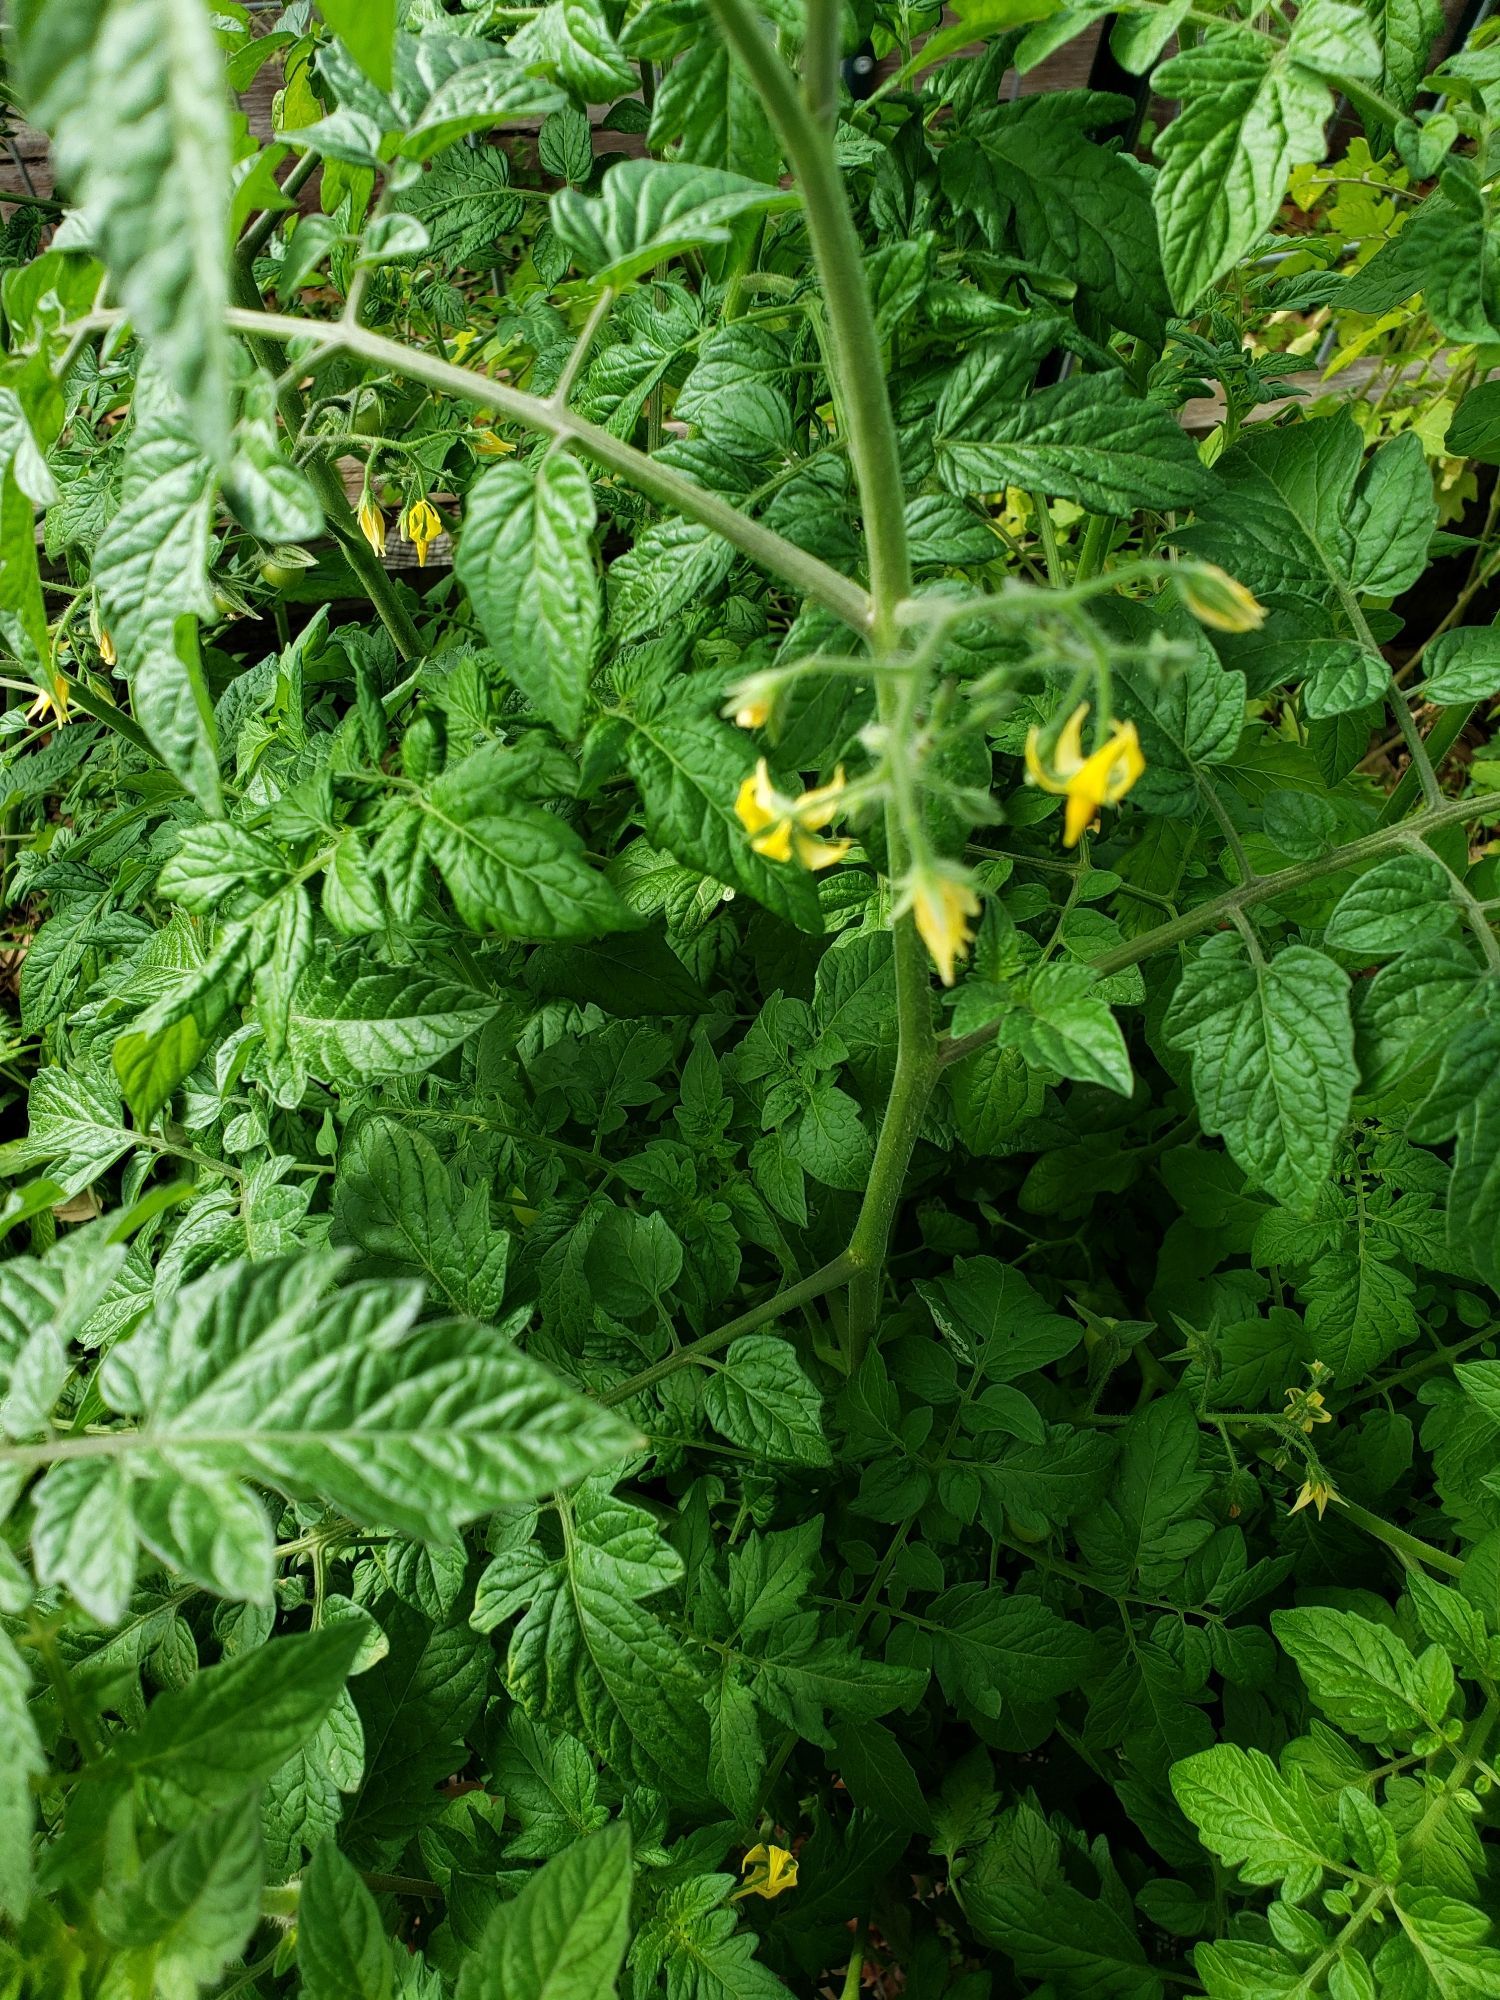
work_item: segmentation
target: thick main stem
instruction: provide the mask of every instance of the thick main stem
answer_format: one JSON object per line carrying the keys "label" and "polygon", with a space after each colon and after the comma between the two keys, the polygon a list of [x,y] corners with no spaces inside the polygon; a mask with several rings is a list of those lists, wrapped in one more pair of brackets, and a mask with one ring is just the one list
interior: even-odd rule
{"label": "thick main stem", "polygon": [[[832,381],[858,487],[871,589],[870,639],[877,657],[893,657],[902,647],[900,607],[910,594],[911,579],[900,452],[886,388],[884,358],[864,273],[862,252],[844,188],[814,71],[826,62],[830,30],[826,0],[811,0],[808,15],[809,104],[746,0],[710,0],[711,11],[776,125],[803,200],[805,221],[828,317]],[[877,1322],[889,1235],[937,1068],[927,960],[910,915],[902,915],[893,926],[898,1016],[898,1058],[871,1174],[849,1249],[857,1264],[850,1286],[848,1338],[850,1360],[856,1363]],[[922,692],[915,673],[878,676],[878,720],[886,736],[889,765],[908,757]],[[900,885],[911,865],[911,803],[894,783],[885,814],[888,875]]]}

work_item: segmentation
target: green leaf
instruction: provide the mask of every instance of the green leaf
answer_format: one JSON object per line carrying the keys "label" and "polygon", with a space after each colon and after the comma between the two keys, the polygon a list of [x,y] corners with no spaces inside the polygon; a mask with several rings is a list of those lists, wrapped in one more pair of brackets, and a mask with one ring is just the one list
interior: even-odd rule
{"label": "green leaf", "polygon": [[488,1189],[480,1185],[465,1191],[424,1134],[392,1118],[373,1117],[361,1123],[340,1154],[332,1201],[339,1239],[351,1242],[383,1264],[419,1273],[453,1310],[481,1319],[496,1317],[502,1303],[510,1238],[490,1225]]}
{"label": "green leaf", "polygon": [[1451,896],[1448,873],[1432,855],[1415,851],[1392,855],[1361,876],[1343,893],[1329,919],[1323,941],[1328,947],[1366,960],[1432,944],[1457,928],[1457,911]]}
{"label": "green leaf", "polygon": [[1224,1742],[1176,1763],[1169,1774],[1173,1795],[1206,1844],[1226,1865],[1239,1869],[1245,1882],[1258,1887],[1288,1881],[1289,1891],[1301,1897],[1320,1881],[1326,1868],[1342,1862],[1344,1852],[1335,1822],[1296,1766],[1284,1778],[1264,1752]]}
{"label": "green leaf", "polygon": [[118,508],[99,541],[95,573],[102,624],[111,634],[130,688],[135,716],[170,770],[208,814],[220,813],[219,776],[211,710],[200,667],[195,619],[215,612],[208,574],[208,544],[213,496],[209,468],[163,388],[144,384],[137,390],[135,427],[125,456]]}
{"label": "green leaf", "polygon": [[99,1928],[115,1945],[151,1949],[157,1992],[194,1994],[200,1986],[216,1981],[231,1959],[239,1954],[259,1921],[262,1868],[259,1804],[254,1794],[196,1820],[151,1855],[132,1878],[105,1890],[98,1907]]}
{"label": "green leaf", "polygon": [[997,1718],[1008,1704],[1038,1705],[1074,1688],[1087,1670],[1094,1648],[1084,1628],[1060,1616],[1035,1596],[1010,1593],[977,1583],[965,1583],[943,1593],[922,1614],[930,1630],[933,1664],[939,1681],[950,1698],[967,1700],[982,1715]]}
{"label": "green leaf", "polygon": [[389,90],[393,80],[393,61],[397,19],[396,0],[319,0],[319,11],[363,71],[380,90]]}
{"label": "green leaf", "polygon": [[354,1868],[331,1841],[321,1841],[301,1879],[297,1932],[297,1959],[305,2000],[389,2000],[394,1977],[391,1950],[375,1900]]}
{"label": "green leaf", "polygon": [[976,1368],[988,1381],[1004,1383],[1019,1379],[1070,1353],[1083,1337],[1082,1325],[1052,1312],[1022,1273],[989,1257],[958,1258],[949,1274],[937,1279],[918,1281],[914,1287],[964,1368]]}
{"label": "green leaf", "polygon": [[1337,1726],[1369,1743],[1379,1744],[1440,1728],[1455,1693],[1453,1670],[1445,1655],[1435,1645],[1415,1659],[1404,1642],[1386,1627],[1351,1612],[1316,1606],[1273,1612],[1270,1622],[1279,1644],[1294,1660],[1312,1697]]}
{"label": "green leaf", "polygon": [[111,1054],[113,1068],[139,1125],[147,1126],[205,1054],[239,997],[248,975],[251,941],[249,926],[228,926],[212,953],[142,1013],[132,1028],[117,1039]]}
{"label": "green leaf", "polygon": [[[518,227],[526,204],[512,187],[508,157],[501,147],[483,147],[477,150],[456,150],[432,163],[419,180],[401,193],[396,204],[400,212],[415,217],[426,229],[430,255],[440,263],[462,266],[480,262],[501,237]],[[469,505],[476,489],[470,489]]]}
{"label": "green leaf", "polygon": [[734,1342],[710,1375],[704,1389],[704,1408],[710,1422],[725,1437],[759,1458],[820,1467],[832,1462],[822,1427],[821,1396],[803,1370],[790,1343],[773,1335],[751,1335]]}
{"label": "green leaf", "polygon": [[1375,84],[1381,95],[1409,115],[1415,101],[1419,85],[1428,72],[1436,40],[1445,23],[1439,0],[1363,0],[1365,14],[1374,33],[1382,65]]}
{"label": "green leaf", "polygon": [[[65,1459],[46,1474],[39,1490],[35,1539],[39,1577],[66,1582],[103,1623],[119,1619],[128,1575],[96,1576],[97,1557],[75,1526],[84,1510],[109,1509],[154,1552],[220,1594],[269,1601],[273,1542],[264,1510],[238,1482],[251,1481],[338,1508],[352,1519],[439,1542],[451,1540],[462,1522],[597,1468],[628,1448],[631,1430],[472,1321],[414,1325],[423,1300],[417,1286],[373,1280],[327,1294],[344,1259],[324,1252],[260,1263],[229,1262],[183,1290],[110,1354],[103,1389],[117,1408],[142,1414],[137,1430],[112,1432],[100,1442],[101,1457]],[[128,1504],[116,1475],[129,1467]]]}
{"label": "green leaf", "polygon": [[750,767],[742,735],[713,719],[668,712],[648,720],[633,719],[625,755],[639,788],[649,836],[683,862],[720,882],[732,884],[806,931],[817,932],[821,927],[816,885],[809,875],[792,864],[778,864],[756,854],[734,810],[736,795]]}
{"label": "green leaf", "polygon": [[200,1671],[183,1687],[157,1696],[139,1727],[116,1738],[101,1772],[145,1783],[159,1813],[172,1825],[238,1801],[258,1786],[313,1735],[339,1696],[363,1636],[359,1626],[343,1623],[283,1638]]}
{"label": "green leaf", "polygon": [[1417,691],[1423,699],[1443,705],[1463,705],[1489,699],[1500,690],[1500,628],[1492,627],[1461,627],[1438,635],[1423,655],[1424,678]]}
{"label": "green leaf", "polygon": [[582,1839],[531,1876],[515,1899],[501,1904],[491,1917],[476,1956],[467,1962],[459,1979],[457,2000],[582,2000],[612,2000],[628,1937],[632,1874],[630,1828],[622,1821]]}
{"label": "green leaf", "polygon": [[1116,327],[1151,342],[1159,341],[1170,305],[1163,275],[1156,220],[1146,180],[1129,158],[1083,138],[1059,98],[1041,97],[1003,107],[980,128],[979,142],[995,166],[998,191],[1014,204],[1022,254],[1040,268],[1073,285]]}
{"label": "green leaf", "polygon": [[1200,1509],[1212,1483],[1210,1475],[1199,1470],[1200,1431],[1190,1404],[1180,1394],[1157,1399],[1130,1418],[1108,1496],[1075,1523],[1075,1534],[1093,1573],[1110,1587],[1123,1591],[1137,1585],[1146,1595],[1170,1589],[1189,1557],[1208,1539],[1213,1526]]}
{"label": "green leaf", "polygon": [[1432,1056],[1463,1021],[1481,991],[1479,971],[1469,951],[1456,941],[1438,940],[1397,957],[1356,988],[1354,1006],[1357,1059],[1364,1092],[1379,1094]]}
{"label": "green leaf", "polygon": [[1058,1837],[1032,1805],[1022,1805],[1006,1815],[1000,1830],[974,1857],[964,1881],[964,1905],[979,1938],[1006,1951],[1026,1977],[1055,1981],[1061,1993],[1117,1996],[1117,2000],[1161,2000],[1162,1984],[1146,1960],[1132,1923],[1120,1913],[1120,1896],[1089,1897],[1063,1874]]}
{"label": "green leaf", "polygon": [[305,1070],[334,1084],[357,1084],[379,1076],[404,1076],[429,1067],[479,1031],[496,1010],[496,1002],[469,988],[419,974],[384,969],[350,976],[348,969],[329,962],[309,973],[297,990],[289,1022],[291,1055]]}
{"label": "green leaf", "polygon": [[1208,492],[1208,478],[1188,437],[1167,410],[1131,395],[1117,375],[1080,375],[1037,391],[1018,402],[1009,392],[978,399],[956,373],[938,401],[934,424],[938,471],[949,490],[959,494],[986,492],[1012,484],[1075,502],[1101,513],[1131,513],[1136,507],[1188,508]]}
{"label": "green leaf", "polygon": [[[1362,468],[1363,438],[1351,416],[1345,411],[1327,419],[1252,433],[1215,464],[1212,486],[1193,526],[1174,536],[1181,545],[1220,562],[1259,596],[1304,596],[1337,608],[1350,630],[1349,608],[1358,592],[1392,596],[1409,587],[1421,573],[1437,516],[1432,484],[1417,438],[1410,434],[1380,449]],[[1372,660],[1371,670],[1384,686],[1384,663]]]}
{"label": "green leaf", "polygon": [[780,174],[781,151],[757,92],[723,38],[705,18],[696,36],[671,66],[664,66],[652,108],[649,138],[654,152],[674,141],[678,142],[677,158],[775,186]]}
{"label": "green leaf", "polygon": [[31,1677],[28,1666],[8,1633],[0,1631],[0,1723],[8,1751],[0,1784],[0,1912],[18,1925],[26,1911],[33,1886],[32,1836],[37,1811],[31,1782],[45,1770],[47,1761],[30,1707]]}
{"label": "green leaf", "polygon": [[482,749],[442,775],[422,799],[424,849],[442,875],[462,919],[474,930],[543,938],[590,936],[631,927],[637,922],[601,872],[589,865],[581,837],[557,814],[508,794],[495,757]]}
{"label": "green leaf", "polygon": [[[1475,984],[1464,1009],[1468,1016],[1445,1030],[1437,1079],[1413,1120],[1413,1135],[1428,1143],[1454,1137],[1453,1168],[1446,1203],[1447,1242],[1457,1269],[1472,1268],[1489,1283],[1500,1282],[1500,1020],[1495,1013],[1492,986]],[[1437,1032],[1429,1031],[1430,1045],[1438,1045]]]}
{"label": "green leaf", "polygon": [[1285,47],[1237,25],[1216,30],[1156,68],[1152,82],[1158,94],[1182,101],[1179,114],[1165,125],[1155,147],[1162,164],[1154,190],[1163,261],[1172,298],[1181,313],[1190,313],[1207,289],[1236,263],[1270,226],[1280,206],[1293,165],[1324,156],[1324,127],[1335,108],[1325,76],[1372,76],[1382,65],[1369,25],[1359,10],[1338,0],[1318,0],[1299,12]]}
{"label": "green leaf", "polygon": [[553,455],[536,467],[509,463],[493,466],[469,492],[456,568],[496,657],[533,705],[566,736],[578,736],[599,636],[601,601],[592,543],[596,517],[591,478],[573,457]]}
{"label": "green leaf", "polygon": [[1334,1148],[1346,1121],[1356,1079],[1347,975],[1322,954],[1300,945],[1289,946],[1268,962],[1252,962],[1237,935],[1212,939],[1185,969],[1163,1025],[1165,1040],[1191,1056],[1194,1094],[1204,1132],[1223,1137],[1232,1157],[1251,1181],[1291,1207],[1310,1212],[1331,1171]]}
{"label": "green leaf", "polygon": [[734,173],[705,166],[642,159],[624,161],[605,170],[598,197],[586,197],[569,188],[554,195],[549,214],[555,232],[576,263],[600,285],[619,289],[655,266],[687,251],[732,240],[728,224],[742,216],[783,211],[798,205],[799,196]]}
{"label": "green leaf", "polygon": [[[230,132],[225,75],[209,17],[198,0],[95,0],[67,9],[29,0],[15,19],[21,85],[35,118],[53,133],[56,171],[85,211],[129,317],[149,341],[188,411],[196,442],[215,461],[226,455],[228,443],[228,342],[224,321],[228,300]],[[143,714],[141,720],[159,743],[157,731]]]}
{"label": "green leaf", "polygon": [[98,1075],[50,1065],[34,1074],[28,1098],[29,1134],[0,1146],[0,1173],[23,1173],[38,1165],[55,1165],[54,1176],[64,1196],[76,1194],[102,1176],[115,1162],[138,1145],[140,1136],[124,1124],[119,1103]]}
{"label": "green leaf", "polygon": [[472,1621],[482,1632],[522,1613],[509,1642],[505,1673],[509,1691],[533,1721],[581,1738],[616,1772],[696,1798],[705,1793],[708,1738],[701,1673],[677,1636],[639,1602],[679,1579],[682,1562],[644,1511],[607,1495],[590,1482],[569,1501],[571,1525],[563,1556],[553,1563],[528,1539],[497,1556],[478,1585]]}

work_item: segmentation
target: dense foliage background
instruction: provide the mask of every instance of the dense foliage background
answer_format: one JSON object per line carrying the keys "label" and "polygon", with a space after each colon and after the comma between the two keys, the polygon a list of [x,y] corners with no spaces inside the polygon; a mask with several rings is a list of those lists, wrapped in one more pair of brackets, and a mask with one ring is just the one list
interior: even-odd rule
{"label": "dense foliage background", "polygon": [[[1500,1706],[1500,891],[1493,859],[1500,324],[1499,40],[1482,28],[1433,75],[1434,0],[1125,3],[1111,45],[1152,99],[1015,85],[1103,12],[1088,0],[966,0],[956,21],[891,0],[576,0],[327,0],[257,15],[200,0],[17,0],[7,30],[12,100],[48,129],[68,206],[16,207],[0,241],[0,821],[10,929],[0,1341],[0,1992],[37,2000],[297,1994],[316,2000],[771,2000],[775,1997],[1499,1995],[1493,1771]],[[275,61],[277,138],[254,139],[232,97]],[[872,98],[850,97],[839,64],[866,42],[888,63]]]}

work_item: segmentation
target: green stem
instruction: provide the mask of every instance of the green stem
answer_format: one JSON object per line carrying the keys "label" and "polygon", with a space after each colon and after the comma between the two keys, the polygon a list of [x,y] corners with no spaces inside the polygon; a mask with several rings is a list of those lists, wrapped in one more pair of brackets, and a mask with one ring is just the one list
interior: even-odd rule
{"label": "green stem", "polygon": [[[419,658],[426,649],[384,566],[361,534],[336,467],[319,453],[307,459],[303,471],[318,497],[331,532],[339,542],[348,563],[404,661]],[[262,313],[260,297],[247,260],[236,258],[231,267],[231,294],[238,303],[228,316],[251,336],[250,346],[255,353],[256,336],[276,337],[269,323],[273,316]],[[290,439],[298,438],[305,413],[302,398],[291,382],[280,382],[277,391],[277,407]],[[262,351],[255,358],[271,372],[276,372]],[[305,331],[305,323],[291,321],[300,331]]]}
{"label": "green stem", "polygon": [[808,111],[822,127],[831,131],[837,119],[841,50],[842,0],[807,0],[805,37],[803,57],[803,90]]}
{"label": "green stem", "polygon": [[[912,592],[902,465],[887,389],[883,352],[864,273],[863,256],[827,123],[805,102],[747,0],[709,0],[718,26],[750,76],[781,138],[803,200],[806,225],[827,313],[833,385],[859,493],[871,590],[869,634],[876,657],[892,658],[902,647],[900,608]],[[910,914],[896,918],[893,929],[898,1016],[898,1057],[871,1176],[849,1248],[853,1265],[847,1334],[849,1360],[855,1365],[877,1322],[890,1230],[937,1069],[930,1003],[930,970]],[[920,822],[913,795],[912,745],[924,690],[918,671],[877,677],[877,708],[892,782],[885,818],[888,877],[900,885],[912,866]],[[835,0],[816,0],[809,13],[809,59],[826,62],[840,14]]]}
{"label": "green stem", "polygon": [[848,1280],[854,1265],[850,1253],[846,1251],[800,1282],[781,1291],[721,1327],[685,1345],[596,1398],[606,1408],[626,1401],[679,1369],[705,1359],[735,1339],[772,1320],[780,1319],[811,1301],[843,1286]]}
{"label": "green stem", "polygon": [[1461,1560],[1406,1532],[1360,1505],[1341,1497],[1339,1510],[1351,1523],[1380,1541],[1409,1563],[1418,1564],[1456,1578],[1462,1575],[1464,1566]]}
{"label": "green stem", "polygon": [[861,634],[871,630],[871,601],[861,587],[708,490],[572,412],[555,408],[550,402],[358,327],[233,308],[226,315],[231,329],[278,343],[312,340],[491,411],[540,434],[574,443],[592,462],[621,477],[646,496],[716,531],[753,561],[824,606]]}
{"label": "green stem", "polygon": [[[1426,739],[1425,747],[1428,760],[1435,771],[1440,769],[1476,710],[1475,705],[1446,708]],[[1379,824],[1389,825],[1398,822],[1408,809],[1419,787],[1420,779],[1419,767],[1411,762],[1382,807]]]}
{"label": "green stem", "polygon": [[[1417,836],[1466,820],[1500,816],[1500,806],[1472,799],[1445,802],[1394,827],[1382,827],[1329,853],[1250,880],[1140,936],[1111,949],[1090,962],[1099,977],[1107,977],[1232,918],[1234,912],[1273,899],[1308,882],[1375,857]],[[998,1022],[940,1044],[939,1059],[943,1065],[960,1060],[989,1043],[997,1032]]]}

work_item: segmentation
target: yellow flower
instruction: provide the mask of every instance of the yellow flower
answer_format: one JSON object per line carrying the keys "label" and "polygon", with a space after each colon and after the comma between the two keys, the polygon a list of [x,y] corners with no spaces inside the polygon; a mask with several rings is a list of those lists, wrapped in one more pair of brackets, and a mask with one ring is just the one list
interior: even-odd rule
{"label": "yellow flower", "polygon": [[117,653],[111,636],[107,629],[101,628],[98,637],[98,648],[102,661],[106,666],[113,667],[117,664]]}
{"label": "yellow flower", "polygon": [[1202,623],[1214,629],[1231,633],[1244,633],[1258,629],[1265,621],[1266,611],[1247,588],[1218,566],[1209,562],[1183,566],[1173,573],[1177,588],[1186,607]]}
{"label": "yellow flower", "polygon": [[1311,1505],[1316,1508],[1319,1519],[1323,1518],[1327,1506],[1331,1503],[1339,1503],[1341,1498],[1332,1483],[1324,1477],[1315,1477],[1303,1482],[1297,1498],[1289,1511],[1292,1515]]}
{"label": "yellow flower", "polygon": [[435,508],[424,498],[412,506],[408,506],[403,512],[398,523],[399,534],[416,547],[419,567],[425,567],[429,546],[442,531],[441,521]]}
{"label": "yellow flower", "polygon": [[515,452],[517,446],[512,442],[502,438],[490,428],[478,430],[472,441],[474,450],[480,455],[495,456],[511,454]]}
{"label": "yellow flower", "polygon": [[1332,1414],[1326,1410],[1321,1389],[1303,1390],[1293,1387],[1285,1391],[1287,1408],[1284,1414],[1287,1422],[1310,1434],[1315,1425],[1332,1422]]}
{"label": "yellow flower", "polygon": [[1082,731],[1089,704],[1081,704],[1060,730],[1050,763],[1044,761],[1041,753],[1042,731],[1035,727],[1028,734],[1025,751],[1028,779],[1049,793],[1067,797],[1064,843],[1073,847],[1096,822],[1102,806],[1117,804],[1146,769],[1134,723],[1113,722],[1111,736],[1088,756],[1082,750]]}
{"label": "yellow flower", "polygon": [[816,872],[840,862],[853,843],[849,839],[823,840],[816,837],[818,830],[827,826],[839,809],[839,797],[847,783],[841,766],[830,783],[793,799],[779,793],[772,783],[764,757],[741,785],[735,802],[735,813],[751,837],[752,850],[777,863],[794,859],[804,868]]}
{"label": "yellow flower", "polygon": [[362,497],[357,514],[358,525],[376,556],[383,556],[386,542],[386,523],[383,513],[367,488]]}
{"label": "yellow flower", "polygon": [[936,869],[909,878],[906,906],[912,910],[916,925],[945,987],[954,985],[957,961],[966,957],[973,934],[972,919],[979,915],[981,904],[966,878],[957,872]]}
{"label": "yellow flower", "polygon": [[762,727],[768,722],[771,710],[769,701],[763,698],[754,698],[743,701],[734,711],[734,722],[741,728],[750,729]]}
{"label": "yellow flower", "polygon": [[68,684],[61,674],[53,674],[51,691],[42,690],[26,711],[26,720],[38,724],[45,723],[49,717],[54,717],[60,727],[69,721],[69,693]]}
{"label": "yellow flower", "polygon": [[730,1900],[737,1900],[755,1894],[768,1900],[797,1885],[798,1864],[791,1851],[775,1845],[758,1844],[746,1853],[741,1867],[747,1878],[743,1886],[732,1895]]}

